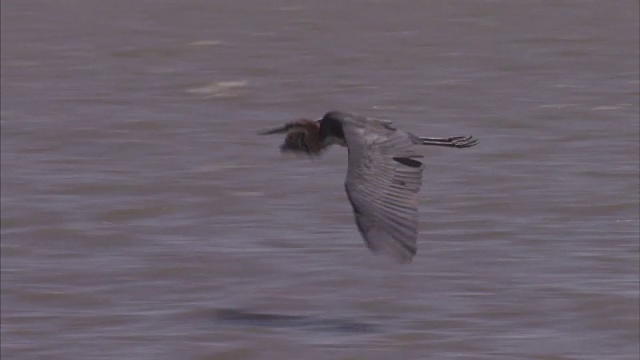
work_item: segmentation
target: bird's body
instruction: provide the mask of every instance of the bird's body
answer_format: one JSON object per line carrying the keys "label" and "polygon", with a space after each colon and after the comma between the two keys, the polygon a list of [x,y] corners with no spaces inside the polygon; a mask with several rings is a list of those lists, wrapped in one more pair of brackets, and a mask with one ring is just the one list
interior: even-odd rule
{"label": "bird's body", "polygon": [[380,253],[390,256],[400,262],[410,262],[417,250],[418,193],[420,189],[424,165],[417,159],[422,157],[416,150],[416,145],[433,145],[462,148],[474,146],[477,141],[471,137],[433,138],[421,137],[393,128],[390,121],[373,119],[342,112],[333,111],[327,113],[319,120],[302,119],[288,123],[284,126],[262,132],[261,134],[287,133],[285,140],[281,147],[282,151],[317,155],[334,143],[348,147],[348,166],[345,188],[353,209],[356,223],[369,249],[375,253]]}

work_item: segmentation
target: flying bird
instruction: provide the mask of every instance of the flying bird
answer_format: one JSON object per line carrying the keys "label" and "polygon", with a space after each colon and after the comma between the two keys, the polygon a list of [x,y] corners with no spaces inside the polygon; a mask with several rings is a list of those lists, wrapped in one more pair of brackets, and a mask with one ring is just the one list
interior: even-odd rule
{"label": "flying bird", "polygon": [[471,136],[459,136],[444,138],[422,137],[394,128],[391,121],[370,118],[338,111],[330,111],[318,120],[300,119],[272,129],[258,132],[263,135],[274,134],[286,134],[284,142],[280,147],[281,151],[314,155],[319,155],[332,144],[337,144],[348,148],[348,165],[345,187],[348,198],[352,206],[356,224],[368,248],[375,254],[383,254],[401,263],[410,263],[417,250],[418,220],[418,195],[421,185],[424,166],[418,159],[424,157],[416,152],[417,145],[428,145],[458,148],[468,148],[477,144],[477,140]]}

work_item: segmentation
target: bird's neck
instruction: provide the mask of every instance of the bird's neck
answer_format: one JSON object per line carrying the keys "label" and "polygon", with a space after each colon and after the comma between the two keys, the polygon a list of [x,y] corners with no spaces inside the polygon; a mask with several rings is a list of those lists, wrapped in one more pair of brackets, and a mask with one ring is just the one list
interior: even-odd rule
{"label": "bird's neck", "polygon": [[328,117],[324,117],[320,122],[319,133],[319,138],[320,142],[329,144],[342,142],[345,139],[342,124],[339,120]]}

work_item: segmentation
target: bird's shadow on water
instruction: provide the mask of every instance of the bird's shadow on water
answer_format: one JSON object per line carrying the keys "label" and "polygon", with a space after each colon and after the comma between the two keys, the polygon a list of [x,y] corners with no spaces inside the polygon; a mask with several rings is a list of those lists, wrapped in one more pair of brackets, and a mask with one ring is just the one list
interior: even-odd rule
{"label": "bird's shadow on water", "polygon": [[253,312],[240,309],[215,309],[213,317],[214,323],[218,325],[230,326],[251,327],[279,328],[296,329],[347,334],[368,334],[381,331],[376,325],[347,319],[318,317],[313,316],[291,315]]}

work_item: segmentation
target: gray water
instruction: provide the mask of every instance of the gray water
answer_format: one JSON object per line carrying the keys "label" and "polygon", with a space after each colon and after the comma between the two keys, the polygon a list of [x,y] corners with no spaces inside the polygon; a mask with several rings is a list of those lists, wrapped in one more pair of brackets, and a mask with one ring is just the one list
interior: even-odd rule
{"label": "gray water", "polygon": [[[1,187],[1,354],[3,359],[592,359],[612,360],[637,359],[639,351],[639,16],[638,1],[314,1],[310,0],[234,1],[33,1],[3,0],[1,12]],[[317,160],[279,154],[280,137],[257,137],[255,132],[300,117],[316,118],[333,109],[393,120],[398,127],[425,136],[475,135],[481,143],[470,149],[424,148],[426,170],[421,197],[419,250],[411,265],[398,265],[369,253],[358,233],[343,189],[347,151],[336,147]]]}

